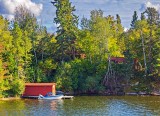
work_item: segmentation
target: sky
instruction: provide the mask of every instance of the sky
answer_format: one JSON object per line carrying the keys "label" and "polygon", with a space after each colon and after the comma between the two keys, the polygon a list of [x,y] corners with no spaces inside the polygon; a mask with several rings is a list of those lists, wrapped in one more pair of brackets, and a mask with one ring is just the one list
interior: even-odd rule
{"label": "sky", "polygon": [[[120,15],[122,24],[125,29],[130,28],[130,25],[132,18],[134,10],[135,12],[136,10],[140,18],[140,14],[148,7],[154,7],[160,14],[160,0],[70,0],[71,3],[72,1],[72,6],[75,6],[76,10],[74,13],[75,14],[78,16],[79,16],[79,22],[83,16],[87,18],[91,17],[90,16],[90,11],[93,10],[97,9],[97,10],[101,9],[104,13],[104,17],[105,16],[111,15],[115,17],[117,13],[118,14]],[[24,6],[34,14],[37,18],[39,23],[47,27],[48,31],[51,33],[55,33],[56,31],[56,26],[57,26],[54,22],[54,21],[56,9],[51,3],[52,0],[0,0],[0,15],[2,15],[10,20],[13,20],[15,8],[19,6],[19,5],[23,5]]]}

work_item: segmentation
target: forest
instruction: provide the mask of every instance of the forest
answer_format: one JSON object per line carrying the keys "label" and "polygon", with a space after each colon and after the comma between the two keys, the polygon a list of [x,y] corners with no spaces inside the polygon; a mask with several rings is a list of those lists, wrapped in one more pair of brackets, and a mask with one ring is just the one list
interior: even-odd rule
{"label": "forest", "polygon": [[[149,93],[153,91],[159,91],[160,85],[160,24],[159,13],[153,8],[148,7],[142,14],[138,18],[137,11],[133,11],[133,17],[131,21],[130,27],[131,28],[124,32],[124,28],[121,23],[121,19],[118,13],[115,17],[110,15],[104,17],[103,10],[92,10],[90,13],[90,18],[88,19],[84,17],[80,20],[74,12],[76,9],[69,0],[55,0],[51,2],[56,9],[56,16],[53,20],[57,25],[57,30],[54,34],[47,32],[46,27],[38,23],[36,17],[28,10],[22,6],[17,7],[15,10],[15,17],[13,21],[9,21],[2,16],[0,16],[0,97],[20,96],[24,90],[24,84],[27,82],[55,82],[57,90],[60,90],[76,94],[90,94],[94,93],[99,94],[116,94],[119,92],[140,92],[140,91]],[[123,59],[120,63],[112,58]]]}

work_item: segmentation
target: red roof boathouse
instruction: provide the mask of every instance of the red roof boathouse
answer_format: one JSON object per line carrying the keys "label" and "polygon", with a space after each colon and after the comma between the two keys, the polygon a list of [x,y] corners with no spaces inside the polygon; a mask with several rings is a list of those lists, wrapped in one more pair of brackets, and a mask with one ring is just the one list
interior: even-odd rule
{"label": "red roof boathouse", "polygon": [[56,93],[56,89],[55,85],[57,84],[53,83],[26,83],[25,86],[25,90],[22,96],[24,97],[33,96],[39,96],[39,94],[44,95],[45,95],[49,92],[51,92],[55,94]]}

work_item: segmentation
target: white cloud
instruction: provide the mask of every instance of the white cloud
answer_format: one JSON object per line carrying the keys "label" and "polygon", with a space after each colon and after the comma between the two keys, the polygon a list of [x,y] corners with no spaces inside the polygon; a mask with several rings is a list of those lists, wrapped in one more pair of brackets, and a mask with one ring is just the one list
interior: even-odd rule
{"label": "white cloud", "polygon": [[150,7],[155,8],[159,13],[160,11],[160,4],[152,4],[152,3],[148,1],[148,2],[145,3],[145,8]]}
{"label": "white cloud", "polygon": [[3,14],[3,17],[7,18],[9,20],[13,20],[14,19],[14,15],[10,14]]}
{"label": "white cloud", "polygon": [[13,16],[15,12],[15,8],[21,5],[28,9],[28,10],[36,16],[39,16],[43,8],[43,5],[41,4],[37,4],[33,2],[30,0],[0,0],[0,14],[1,14],[8,17],[9,15],[11,18],[11,14]]}
{"label": "white cloud", "polygon": [[[116,16],[116,14],[118,14],[120,15],[123,26],[127,28],[124,28],[125,31],[130,28],[130,25],[134,11],[137,11],[139,18],[141,14],[142,11],[143,13],[146,8],[147,2],[149,0],[70,0],[71,3],[72,1],[72,6],[75,6],[76,10],[74,13],[75,15],[79,16],[79,22],[83,16],[87,18],[90,18],[90,12],[91,10],[100,9],[104,11],[104,16],[113,15],[111,16]],[[56,8],[49,2],[54,0],[33,0],[31,1],[36,1],[42,3],[43,3],[44,7],[41,18],[43,19],[43,24],[45,24],[50,32],[52,32],[56,30],[57,25],[52,23],[55,16],[55,14]],[[160,4],[160,0],[150,0],[153,5],[155,5]],[[141,12],[140,8],[142,4],[143,5],[142,10]]]}

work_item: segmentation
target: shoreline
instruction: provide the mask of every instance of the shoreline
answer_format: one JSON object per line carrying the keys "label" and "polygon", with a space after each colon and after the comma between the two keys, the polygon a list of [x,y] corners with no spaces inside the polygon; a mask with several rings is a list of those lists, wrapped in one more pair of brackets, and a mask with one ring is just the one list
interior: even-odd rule
{"label": "shoreline", "polygon": [[[122,95],[113,95],[109,94],[111,95],[97,94],[73,94],[71,95],[78,96],[160,96],[160,94],[148,94],[140,93],[132,92],[128,92],[130,93],[126,93]],[[32,99],[34,98],[22,97],[9,97],[7,98],[0,98],[0,101],[4,101],[15,100],[26,99],[24,98],[28,99]],[[69,94],[68,93],[68,95],[69,95]]]}
{"label": "shoreline", "polygon": [[6,98],[0,98],[0,101],[4,101],[13,100],[18,100],[22,98],[20,97],[10,97]]}

